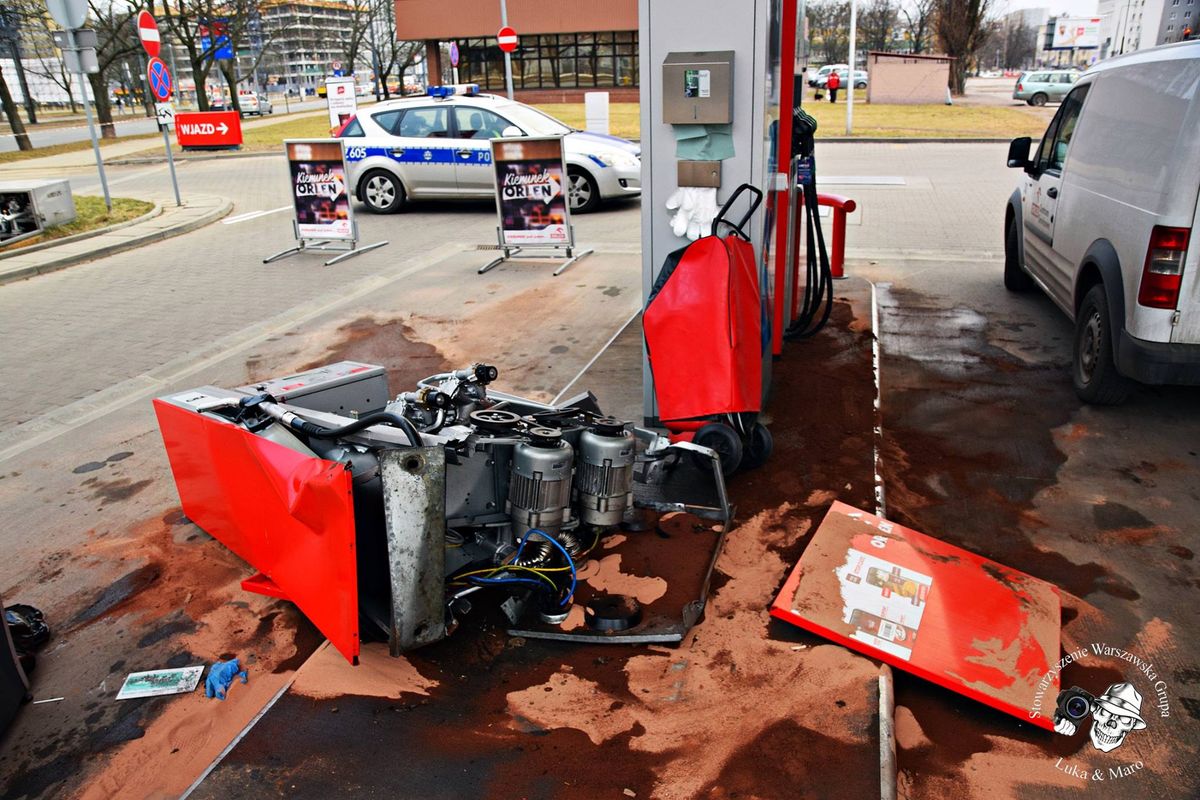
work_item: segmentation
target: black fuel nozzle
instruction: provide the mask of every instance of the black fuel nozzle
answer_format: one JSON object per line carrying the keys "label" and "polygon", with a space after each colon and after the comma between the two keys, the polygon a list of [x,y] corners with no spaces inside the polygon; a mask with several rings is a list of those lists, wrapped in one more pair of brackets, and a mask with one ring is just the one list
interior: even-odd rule
{"label": "black fuel nozzle", "polygon": [[269,393],[263,392],[255,395],[241,398],[238,404],[241,408],[252,408],[266,402],[276,402],[274,398]]}

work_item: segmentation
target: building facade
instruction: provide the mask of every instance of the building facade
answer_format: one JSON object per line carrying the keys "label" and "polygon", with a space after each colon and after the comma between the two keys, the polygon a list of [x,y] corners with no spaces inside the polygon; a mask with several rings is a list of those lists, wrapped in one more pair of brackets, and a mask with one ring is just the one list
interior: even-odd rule
{"label": "building facade", "polygon": [[[552,4],[537,0],[507,0],[508,24],[518,33],[519,43],[511,58],[514,90],[528,95],[532,93],[576,97],[589,90],[605,90],[636,96],[639,77],[637,0],[561,0]],[[397,38],[404,41],[424,41],[430,83],[453,81],[455,72],[444,46],[456,44],[459,56],[457,75],[458,82],[474,82],[493,92],[505,89],[504,58],[495,36],[501,25],[499,3],[481,3],[474,0],[395,0]]]}

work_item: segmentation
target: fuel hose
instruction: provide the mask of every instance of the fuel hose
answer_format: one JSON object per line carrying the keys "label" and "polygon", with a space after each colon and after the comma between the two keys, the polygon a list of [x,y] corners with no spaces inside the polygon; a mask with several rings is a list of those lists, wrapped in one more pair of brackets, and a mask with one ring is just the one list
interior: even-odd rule
{"label": "fuel hose", "polygon": [[797,176],[803,196],[803,205],[807,232],[806,247],[806,280],[796,319],[784,330],[783,338],[788,341],[795,341],[811,337],[824,327],[832,312],[833,282],[828,253],[819,216],[819,201],[816,185],[816,169],[814,153],[814,136],[817,125],[816,120],[797,106],[793,113],[793,150],[799,157]]}

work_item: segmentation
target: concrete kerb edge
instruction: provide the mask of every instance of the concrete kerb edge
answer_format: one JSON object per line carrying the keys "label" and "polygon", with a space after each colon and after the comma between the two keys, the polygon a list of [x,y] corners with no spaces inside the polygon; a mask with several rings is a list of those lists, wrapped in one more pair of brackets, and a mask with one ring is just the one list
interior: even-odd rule
{"label": "concrete kerb edge", "polygon": [[161,215],[163,209],[161,204],[155,203],[152,209],[145,214],[131,220],[97,229],[32,245],[6,253],[0,254],[0,261],[37,252],[57,246],[91,238],[109,233],[147,221]]}
{"label": "concrete kerb edge", "polygon": [[[258,151],[241,151],[218,154],[175,154],[175,162],[188,161],[202,161],[259,157],[268,156],[283,155],[282,141],[278,150]],[[122,158],[104,162],[106,166],[121,166],[144,165],[166,163],[166,155],[135,158]]]}
{"label": "concrete kerb edge", "polygon": [[228,215],[233,207],[233,202],[223,197],[223,204],[205,215],[175,227],[158,231],[96,249],[90,252],[66,257],[44,264],[0,273],[0,285],[30,278],[36,275],[49,273],[123,252],[143,245],[160,241],[193,231],[212,223]]}

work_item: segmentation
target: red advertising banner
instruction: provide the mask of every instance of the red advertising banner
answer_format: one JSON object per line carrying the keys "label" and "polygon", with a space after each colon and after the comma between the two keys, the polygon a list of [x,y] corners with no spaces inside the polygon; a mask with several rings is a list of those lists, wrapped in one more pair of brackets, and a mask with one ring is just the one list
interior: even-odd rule
{"label": "red advertising banner", "polygon": [[1060,601],[1056,588],[1046,582],[869,513],[835,501],[771,607],[771,615],[1046,729],[1054,728],[1053,714],[1059,687]]}
{"label": "red advertising banner", "polygon": [[176,136],[179,145],[184,148],[215,148],[240,146],[243,141],[239,114],[235,111],[179,113],[176,116]]}

